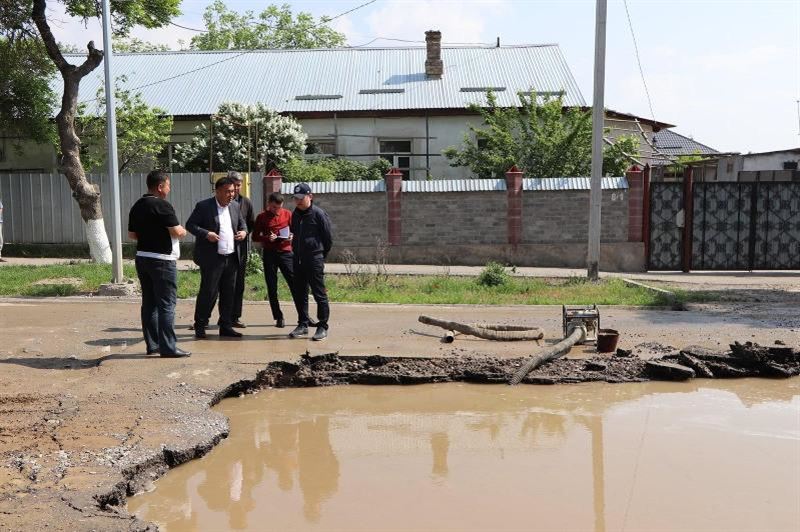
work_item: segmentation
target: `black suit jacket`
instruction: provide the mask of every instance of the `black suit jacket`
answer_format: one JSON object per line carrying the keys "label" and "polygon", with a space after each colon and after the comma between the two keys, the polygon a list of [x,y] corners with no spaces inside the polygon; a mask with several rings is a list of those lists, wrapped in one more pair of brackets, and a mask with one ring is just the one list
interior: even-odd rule
{"label": "black suit jacket", "polygon": [[[209,242],[206,237],[209,232],[220,233],[220,223],[217,211],[217,204],[215,196],[197,203],[186,224],[186,229],[195,236],[195,241],[193,257],[195,264],[202,266],[216,259],[217,254],[217,243]],[[230,214],[232,229],[234,233],[247,230],[246,223],[240,212],[237,203],[231,202],[227,207]],[[235,242],[234,251],[238,249]]]}

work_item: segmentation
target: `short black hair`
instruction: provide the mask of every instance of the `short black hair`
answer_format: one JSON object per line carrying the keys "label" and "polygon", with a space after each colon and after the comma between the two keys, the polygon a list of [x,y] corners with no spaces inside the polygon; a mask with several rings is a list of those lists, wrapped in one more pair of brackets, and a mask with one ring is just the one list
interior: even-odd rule
{"label": "short black hair", "polygon": [[169,174],[165,171],[160,169],[156,169],[151,171],[146,178],[146,185],[148,190],[152,190],[156,189],[159,185],[169,180]]}
{"label": "short black hair", "polygon": [[275,192],[277,193],[271,193],[268,198],[268,203],[283,204],[284,202],[284,198],[282,194]]}
{"label": "short black hair", "polygon": [[224,186],[231,185],[235,183],[233,179],[229,177],[223,177],[216,181],[215,186],[215,191]]}

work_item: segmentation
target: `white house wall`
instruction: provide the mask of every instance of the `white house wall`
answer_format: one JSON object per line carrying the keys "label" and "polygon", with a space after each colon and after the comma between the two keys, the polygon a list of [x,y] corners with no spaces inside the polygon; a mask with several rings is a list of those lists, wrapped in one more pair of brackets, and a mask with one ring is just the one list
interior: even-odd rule
{"label": "white house wall", "polygon": [[[401,117],[372,117],[300,119],[300,123],[310,139],[334,139],[338,131],[336,153],[344,157],[366,163],[376,159],[379,153],[379,140],[412,140],[412,151],[410,176],[412,180],[426,179],[428,174],[426,167],[426,118],[422,116]],[[482,120],[478,115],[454,115],[450,116],[432,116],[428,118],[430,176],[434,179],[461,179],[473,177],[469,168],[455,168],[450,166],[447,159],[440,153],[449,146],[460,146],[471,125],[481,126]],[[20,156],[10,149],[6,150],[6,161],[0,161],[0,171],[49,173],[57,171],[55,153],[51,146],[44,144],[38,145],[29,141],[24,144],[24,153]],[[175,144],[188,142],[192,139],[195,127],[202,123],[208,124],[207,120],[175,120],[170,142]],[[611,119],[607,119],[606,126],[616,126],[612,131],[612,137],[629,132],[621,131],[623,123],[617,123]],[[652,130],[648,125],[642,124],[646,135],[652,140]],[[636,135],[642,145],[642,152],[647,153],[648,149],[640,135]],[[146,171],[150,168],[138,168],[131,171]]]}

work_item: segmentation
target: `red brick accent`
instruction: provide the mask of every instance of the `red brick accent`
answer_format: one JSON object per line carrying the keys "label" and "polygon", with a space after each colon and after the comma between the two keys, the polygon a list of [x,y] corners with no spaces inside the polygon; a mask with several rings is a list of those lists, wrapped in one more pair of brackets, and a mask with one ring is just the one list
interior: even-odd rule
{"label": "red brick accent", "polygon": [[515,165],[505,173],[507,189],[507,233],[508,243],[515,247],[522,242],[522,184],[523,174]]}
{"label": "red brick accent", "polygon": [[642,170],[634,166],[625,173],[629,184],[628,195],[628,242],[644,242],[643,228],[644,210],[644,174]]}
{"label": "red brick accent", "polygon": [[266,207],[269,195],[273,193],[280,193],[282,182],[282,174],[276,169],[271,169],[263,178],[263,205]]}
{"label": "red brick accent", "polygon": [[385,182],[387,198],[387,225],[388,245],[401,245],[401,239],[402,220],[401,216],[402,182],[403,174],[396,168],[391,168],[385,176]]}

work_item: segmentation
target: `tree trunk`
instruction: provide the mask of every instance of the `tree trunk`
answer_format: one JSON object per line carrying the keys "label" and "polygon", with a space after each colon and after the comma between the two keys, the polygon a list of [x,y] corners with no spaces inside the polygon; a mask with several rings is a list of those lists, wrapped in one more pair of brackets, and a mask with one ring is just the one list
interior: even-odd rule
{"label": "tree trunk", "polygon": [[55,119],[60,143],[60,152],[59,169],[66,177],[85,223],[85,229],[92,259],[100,263],[111,263],[111,250],[103,219],[99,187],[87,180],[80,158],[80,140],[76,134],[74,122],[76,115],[80,81],[102,62],[103,52],[95,48],[92,40],[88,44],[88,58],[79,66],[69,64],[63,56],[51,31],[45,15],[46,0],[34,0],[32,16],[49,55],[61,74],[64,84],[61,108]]}

